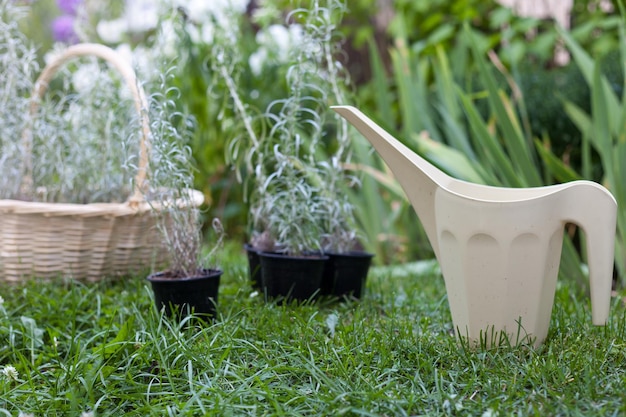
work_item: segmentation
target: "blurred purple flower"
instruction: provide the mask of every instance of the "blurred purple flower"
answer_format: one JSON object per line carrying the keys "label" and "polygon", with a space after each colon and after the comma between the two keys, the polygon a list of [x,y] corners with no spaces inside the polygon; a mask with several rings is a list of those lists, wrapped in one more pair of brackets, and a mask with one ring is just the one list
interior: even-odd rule
{"label": "blurred purple flower", "polygon": [[74,29],[74,17],[69,15],[63,15],[56,18],[52,21],[51,26],[53,37],[56,41],[68,43],[75,43],[79,40],[77,35]]}
{"label": "blurred purple flower", "polygon": [[78,8],[83,1],[84,0],[57,0],[57,4],[60,10],[67,14],[71,15],[75,15]]}

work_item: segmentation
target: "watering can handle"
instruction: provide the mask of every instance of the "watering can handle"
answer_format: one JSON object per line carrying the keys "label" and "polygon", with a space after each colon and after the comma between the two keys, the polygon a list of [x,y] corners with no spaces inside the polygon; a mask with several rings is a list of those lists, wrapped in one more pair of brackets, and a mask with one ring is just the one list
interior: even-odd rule
{"label": "watering can handle", "polygon": [[588,181],[575,181],[564,194],[563,209],[566,214],[565,221],[575,223],[584,230],[587,240],[587,260],[589,268],[590,290],[593,324],[598,325],[606,324],[609,314],[615,251],[614,246],[615,242],[617,207],[616,201],[611,193],[606,189],[598,184]]}

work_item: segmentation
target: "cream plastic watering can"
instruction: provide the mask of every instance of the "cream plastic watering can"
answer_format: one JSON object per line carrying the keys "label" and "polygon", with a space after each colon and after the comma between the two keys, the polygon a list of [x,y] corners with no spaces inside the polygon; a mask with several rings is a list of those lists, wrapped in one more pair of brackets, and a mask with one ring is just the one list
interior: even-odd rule
{"label": "cream plastic watering can", "polygon": [[586,233],[593,324],[604,325],[608,319],[611,293],[617,204],[610,192],[600,185],[589,181],[577,181],[545,187],[515,189],[480,185],[454,179],[436,168],[393,137],[356,108],[349,106],[333,106],[334,110],[352,124],[368,139],[390,168],[403,188],[422,223],[442,270],[454,326],[459,337],[466,338],[472,345],[491,346],[507,341],[513,345],[521,343],[540,345],[547,336],[556,287],[565,223],[575,223]]}

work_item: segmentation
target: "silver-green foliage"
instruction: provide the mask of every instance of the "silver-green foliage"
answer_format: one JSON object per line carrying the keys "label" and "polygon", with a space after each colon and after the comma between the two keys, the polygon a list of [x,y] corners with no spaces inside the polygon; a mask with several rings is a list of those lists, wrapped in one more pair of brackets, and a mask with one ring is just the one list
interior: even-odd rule
{"label": "silver-green foliage", "polygon": [[[353,149],[349,127],[347,121],[333,112],[322,108],[322,114],[325,118],[325,125],[326,133],[332,133],[334,140],[335,150],[318,157],[317,166],[319,170],[323,189],[321,195],[321,216],[320,221],[322,232],[321,238],[324,250],[341,253],[353,249],[357,239],[357,234],[354,207],[348,196],[348,189],[360,184],[357,178],[349,173],[346,166],[351,162],[351,156]],[[326,4],[327,10],[323,18],[327,20],[320,28],[324,41],[321,45],[322,49],[323,77],[321,84],[327,91],[327,105],[347,103],[350,78],[347,70],[338,58],[341,54],[341,50],[343,38],[337,27],[343,16],[347,11],[346,5],[339,1],[330,1]]]}
{"label": "silver-green foliage", "polygon": [[[190,192],[193,188],[193,159],[188,145],[193,127],[191,119],[177,109],[178,89],[171,88],[172,66],[156,52],[150,57],[153,65],[138,76],[141,86],[127,86],[117,71],[93,57],[76,58],[58,69],[41,99],[32,97],[38,72],[36,53],[18,27],[18,18],[22,11],[9,0],[0,0],[0,68],[5,78],[0,93],[0,194],[0,198],[15,198],[53,202],[85,203],[126,201],[138,185],[144,193],[145,199],[156,208],[162,220],[159,224],[170,256],[172,270],[183,275],[195,274],[202,263],[200,258],[202,241],[200,211]],[[141,141],[148,149],[146,184],[135,184],[135,176],[142,167],[139,154]],[[137,111],[130,87],[138,87],[148,92],[146,107]],[[140,121],[143,115],[148,115],[150,130],[145,137]],[[22,141],[22,134],[30,131],[29,141]],[[37,104],[35,112],[30,111],[32,102]]]}
{"label": "silver-green foliage", "polygon": [[[244,147],[242,157],[252,180],[250,201],[253,233],[275,243],[276,247],[289,253],[301,253],[307,250],[345,250],[354,240],[352,207],[345,194],[343,187],[350,180],[344,171],[344,163],[349,160],[348,131],[346,123],[329,112],[330,105],[344,102],[344,92],[347,75],[337,59],[340,41],[336,27],[345,12],[345,3],[337,0],[320,1],[312,0],[291,11],[287,17],[287,24],[301,27],[302,36],[297,47],[291,50],[290,61],[285,73],[288,95],[271,102],[262,117],[268,127],[266,134],[261,135],[253,128],[259,125],[242,99],[231,71],[240,61],[227,60],[227,55],[218,52],[215,69],[225,81],[235,111],[243,119],[248,141],[242,147],[242,137],[238,137],[231,147],[231,155],[238,155]],[[330,152],[322,148],[334,146],[334,151]]]}
{"label": "silver-green foliage", "polygon": [[[132,161],[138,157],[139,141],[150,139],[141,137],[138,117],[132,105],[132,97],[115,72],[93,60],[78,60],[79,67],[63,69],[55,79],[60,82],[55,90],[46,95],[42,101],[41,110],[34,116],[32,153],[33,157],[33,184],[37,199],[54,202],[58,201],[80,203],[107,202],[124,202],[132,191],[132,183],[135,172]],[[78,90],[73,88],[72,77],[86,70],[90,71],[86,81]]]}
{"label": "silver-green foliage", "polygon": [[191,149],[188,144],[192,134],[193,122],[187,115],[178,111],[176,103],[178,90],[167,86],[172,73],[164,73],[150,96],[149,111],[152,136],[148,194],[147,199],[161,213],[159,227],[169,254],[170,268],[172,272],[181,276],[191,276],[206,266],[200,257],[202,242],[201,214],[192,197],[193,183],[193,158]]}
{"label": "silver-green foliage", "polygon": [[0,70],[2,74],[2,85],[0,89],[0,173],[0,198],[15,198],[19,193],[24,161],[20,139],[20,134],[26,127],[29,104],[29,96],[33,86],[33,79],[38,69],[36,52],[19,29],[19,20],[24,16],[26,9],[16,6],[12,0],[0,0]]}
{"label": "silver-green foliage", "polygon": [[[133,112],[128,87],[123,85],[115,72],[93,60],[81,59],[63,67],[50,83],[50,87],[41,100],[32,96],[39,69],[36,50],[20,30],[19,21],[27,9],[16,6],[13,1],[1,1],[0,6],[0,69],[3,75],[3,83],[0,89],[0,169],[3,174],[0,180],[0,197],[51,202],[91,203],[96,202],[125,201],[132,188],[132,161],[137,155],[139,136],[138,117]],[[38,103],[38,110],[31,114],[31,101]],[[23,132],[31,132],[27,140],[23,140]]]}

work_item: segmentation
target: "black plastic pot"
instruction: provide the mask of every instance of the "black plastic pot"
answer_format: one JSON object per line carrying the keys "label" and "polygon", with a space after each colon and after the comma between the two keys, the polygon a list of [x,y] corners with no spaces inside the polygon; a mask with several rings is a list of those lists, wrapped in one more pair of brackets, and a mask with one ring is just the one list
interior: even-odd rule
{"label": "black plastic pot", "polygon": [[320,292],[320,288],[325,265],[328,257],[319,255],[303,256],[299,257],[273,253],[259,252],[262,275],[262,290],[267,298],[282,298],[287,301],[296,300],[301,301],[314,299]]}
{"label": "black plastic pot", "polygon": [[218,297],[218,292],[220,280],[223,270],[205,269],[201,275],[183,278],[170,278],[166,276],[166,272],[160,272],[152,274],[147,277],[152,286],[156,306],[158,310],[165,308],[165,315],[171,317],[175,315],[178,320],[182,320],[185,317],[191,314],[205,318],[211,318],[215,316]]}
{"label": "black plastic pot", "polygon": [[259,251],[249,244],[245,244],[244,248],[247,254],[249,266],[249,275],[251,283],[253,289],[258,291],[262,291],[262,282],[261,265],[259,255]]}
{"label": "black plastic pot", "polygon": [[340,254],[330,253],[325,254],[329,257],[325,267],[322,285],[322,294],[343,298],[355,298],[359,299],[362,295],[366,284],[366,280],[373,256],[370,252],[354,251]]}

